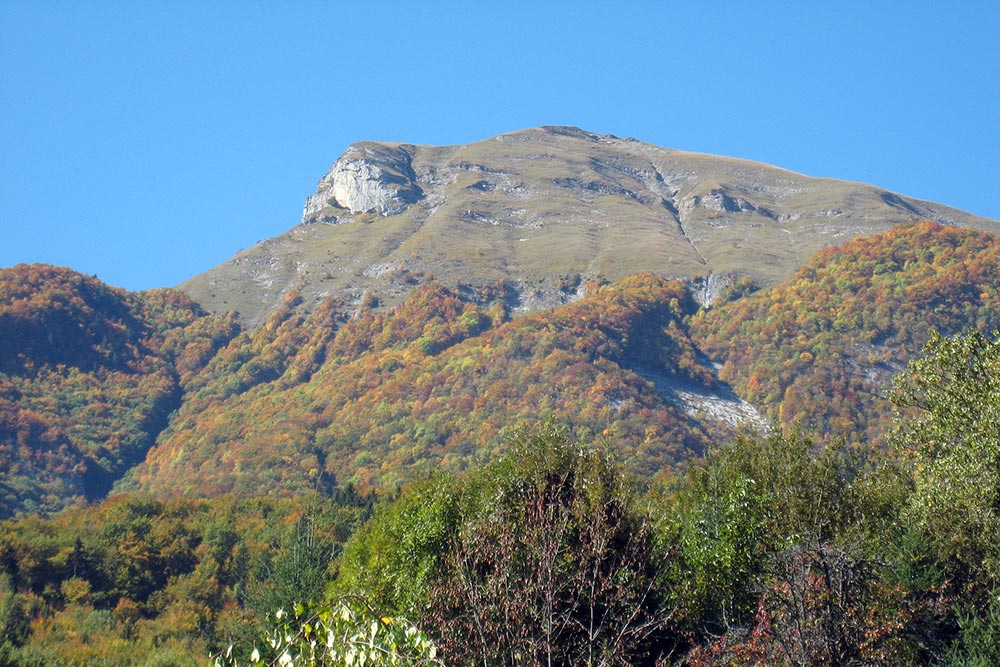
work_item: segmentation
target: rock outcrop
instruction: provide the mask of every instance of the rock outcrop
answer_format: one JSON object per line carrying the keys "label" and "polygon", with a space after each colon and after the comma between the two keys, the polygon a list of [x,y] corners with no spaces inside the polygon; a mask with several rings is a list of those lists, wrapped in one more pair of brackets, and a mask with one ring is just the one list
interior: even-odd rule
{"label": "rock outcrop", "polygon": [[715,303],[725,290],[731,286],[735,281],[735,277],[731,275],[710,274],[706,276],[692,278],[687,281],[688,288],[692,296],[699,305],[705,308],[709,308]]}
{"label": "rock outcrop", "polygon": [[387,216],[400,213],[409,205],[420,200],[423,194],[416,181],[411,162],[412,156],[401,146],[364,142],[352,145],[334,164],[328,173],[320,180],[316,193],[307,198],[303,212],[303,222],[335,218],[334,209],[345,209],[353,214],[366,213],[376,213]]}

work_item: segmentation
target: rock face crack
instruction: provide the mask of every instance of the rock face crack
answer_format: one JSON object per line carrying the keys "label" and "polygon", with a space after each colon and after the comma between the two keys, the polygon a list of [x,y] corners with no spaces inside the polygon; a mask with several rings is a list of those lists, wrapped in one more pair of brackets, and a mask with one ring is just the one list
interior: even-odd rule
{"label": "rock face crack", "polygon": [[698,256],[700,263],[704,266],[708,266],[708,261],[697,246],[692,238],[687,234],[681,215],[678,214],[674,216],[678,230],[681,235],[688,243]]}
{"label": "rock face crack", "polygon": [[[651,160],[649,161],[655,175],[655,181],[658,186],[657,190],[664,191],[659,193],[662,197],[661,202],[663,206],[672,216],[675,221],[679,232],[699,258],[699,263],[704,266],[708,266],[708,262],[692,238],[688,235],[684,225],[683,215],[681,210],[676,204],[674,200],[677,193],[670,190],[664,177],[658,166]],[[669,195],[668,199],[665,195]]]}

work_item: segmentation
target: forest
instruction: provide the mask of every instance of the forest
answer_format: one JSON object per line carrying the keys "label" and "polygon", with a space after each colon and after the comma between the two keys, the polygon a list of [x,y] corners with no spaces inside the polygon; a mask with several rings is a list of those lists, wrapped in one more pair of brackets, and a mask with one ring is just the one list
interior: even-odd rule
{"label": "forest", "polygon": [[[818,253],[790,282],[766,290],[738,281],[714,308],[698,309],[682,283],[648,275],[590,285],[586,298],[549,311],[514,317],[493,294],[470,296],[431,281],[391,312],[367,307],[351,315],[334,299],[312,312],[298,310],[294,292],[262,328],[244,332],[233,317],[211,316],[171,290],[129,294],[67,270],[21,266],[0,273],[0,336],[16,343],[0,349],[0,511],[0,665],[691,665],[1000,665],[1000,349],[997,239],[988,235],[924,222]],[[729,383],[774,421],[770,430],[724,428],[663,395],[651,376],[710,391]]]}
{"label": "forest", "polygon": [[992,665],[1000,658],[1000,599],[997,579],[1000,551],[1000,339],[975,333],[949,338],[933,336],[924,354],[897,377],[891,393],[897,419],[879,452],[846,440],[820,442],[800,432],[740,437],[712,449],[683,475],[656,481],[626,472],[609,453],[611,443],[581,442],[554,421],[512,432],[504,455],[478,469],[423,478],[391,496],[377,498],[346,491],[328,499],[242,500],[159,501],[122,496],[93,507],[2,524],[3,596],[0,600],[3,660],[10,665],[177,665],[218,664],[689,665]]}

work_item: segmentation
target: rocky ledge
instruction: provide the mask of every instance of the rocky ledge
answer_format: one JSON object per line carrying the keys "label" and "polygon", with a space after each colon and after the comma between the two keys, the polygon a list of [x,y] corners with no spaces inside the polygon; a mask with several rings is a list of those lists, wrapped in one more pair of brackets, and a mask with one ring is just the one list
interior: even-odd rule
{"label": "rocky ledge", "polygon": [[351,145],[319,182],[316,193],[306,199],[303,212],[303,223],[336,218],[336,209],[345,209],[353,214],[364,213],[375,213],[386,216],[400,213],[409,205],[424,197],[421,188],[417,185],[411,162],[411,154],[402,146],[365,142]]}

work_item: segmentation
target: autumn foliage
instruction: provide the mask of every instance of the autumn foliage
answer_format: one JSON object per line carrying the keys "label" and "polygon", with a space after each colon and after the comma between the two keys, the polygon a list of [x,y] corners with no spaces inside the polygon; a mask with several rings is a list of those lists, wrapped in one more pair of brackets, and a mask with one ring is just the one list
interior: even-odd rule
{"label": "autumn foliage", "polygon": [[1000,320],[1000,244],[994,236],[981,232],[927,222],[896,227],[881,235],[861,238],[817,253],[796,275],[781,285],[700,313],[691,322],[691,335],[699,347],[723,365],[720,375],[743,397],[761,407],[785,426],[797,425],[835,437],[858,435],[875,438],[892,423],[888,389],[892,376],[919,352],[934,331],[950,336],[971,329],[989,332]]}
{"label": "autumn foliage", "polygon": [[346,322],[330,302],[309,316],[285,308],[259,330],[236,337],[191,384],[190,395],[132,480],[133,486],[157,493],[183,493],[205,496],[220,492],[303,491],[351,482],[360,488],[389,488],[406,479],[440,469],[459,471],[498,452],[505,428],[554,416],[579,433],[615,439],[617,454],[634,469],[654,473],[700,452],[708,442],[707,434],[694,428],[678,407],[664,400],[639,372],[645,369],[701,386],[714,384],[712,372],[700,363],[682,324],[693,308],[682,283],[646,275],[623,280],[570,305],[504,322],[503,308],[481,306],[436,283],[422,287],[394,312],[364,311]]}
{"label": "autumn foliage", "polygon": [[0,518],[22,513],[47,513],[83,501],[101,498],[124,472],[142,460],[171,413],[179,406],[184,386],[237,330],[233,318],[208,316],[188,298],[176,292],[161,290],[135,294],[106,286],[95,279],[64,269],[39,265],[22,265],[0,271],[0,512]]}
{"label": "autumn foliage", "polygon": [[[641,274],[607,286],[595,281],[584,298],[541,313],[512,315],[503,285],[482,294],[429,281],[393,310],[329,300],[307,313],[294,292],[263,326],[243,331],[235,314],[212,316],[174,290],[129,294],[63,268],[24,265],[0,271],[0,665],[193,665],[214,654],[239,665],[254,661],[254,639],[338,623],[329,609],[342,609],[351,638],[370,631],[391,644],[400,632],[440,651],[447,664],[927,665],[986,666],[1000,661],[1000,445],[999,242],[987,234],[924,222],[820,252],[790,282],[764,291],[739,282],[724,303],[699,311],[682,282]],[[693,417],[665,386],[727,393],[726,382],[781,426],[768,433],[715,431]],[[294,625],[267,626],[278,609],[306,609]]]}

